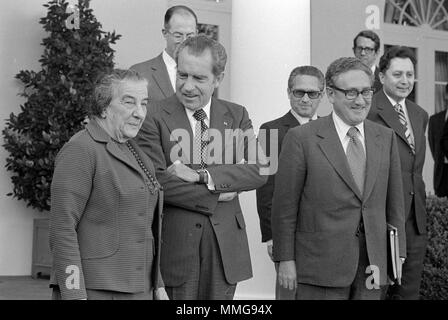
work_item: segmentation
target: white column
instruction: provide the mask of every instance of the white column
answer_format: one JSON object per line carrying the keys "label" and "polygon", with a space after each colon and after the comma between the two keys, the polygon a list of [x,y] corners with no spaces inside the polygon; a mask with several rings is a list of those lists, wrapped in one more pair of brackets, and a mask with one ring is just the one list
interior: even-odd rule
{"label": "white column", "polygon": [[[287,82],[289,74],[294,67],[311,63],[311,21],[310,0],[233,0],[232,5],[232,28],[230,58],[231,101],[243,105],[247,108],[256,132],[262,123],[281,116],[289,110],[289,101],[287,95]],[[266,245],[261,243],[261,236],[256,206],[255,191],[241,195],[242,208],[246,221],[254,275],[252,279],[241,283],[237,287],[236,298],[265,299],[274,298],[275,292],[275,271],[274,266],[267,254]]]}

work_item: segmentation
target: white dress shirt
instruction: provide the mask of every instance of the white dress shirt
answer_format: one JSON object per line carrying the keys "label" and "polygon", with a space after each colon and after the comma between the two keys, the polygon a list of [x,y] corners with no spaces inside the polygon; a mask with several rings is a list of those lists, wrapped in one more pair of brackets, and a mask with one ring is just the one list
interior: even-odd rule
{"label": "white dress shirt", "polygon": [[164,50],[162,54],[162,57],[164,62],[166,66],[170,81],[172,85],[174,91],[176,91],[176,81],[177,65],[174,59]]}
{"label": "white dress shirt", "polygon": [[[292,109],[290,110],[292,114],[295,118],[296,118],[300,125],[302,125],[308,123],[310,120],[310,118],[305,117],[307,118],[301,116]],[[315,114],[311,117],[311,120],[316,120],[317,118],[317,114]]]}
{"label": "white dress shirt", "polygon": [[[334,112],[332,112],[332,116],[339,139],[343,147],[345,154],[347,151],[348,144],[350,140],[350,139],[348,135],[347,136],[348,130],[353,126],[351,126],[347,124]],[[358,137],[363,147],[365,154],[366,152],[365,143],[364,126],[364,122],[361,122],[361,123],[355,126],[358,130]]]}

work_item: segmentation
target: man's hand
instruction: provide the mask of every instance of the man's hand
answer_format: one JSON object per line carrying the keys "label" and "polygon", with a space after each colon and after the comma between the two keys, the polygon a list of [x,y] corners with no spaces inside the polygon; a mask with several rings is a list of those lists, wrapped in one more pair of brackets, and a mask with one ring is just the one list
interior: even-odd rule
{"label": "man's hand", "polygon": [[293,290],[295,290],[297,286],[296,267],[294,259],[289,261],[280,261],[278,271],[278,277],[279,285],[286,289]]}
{"label": "man's hand", "polygon": [[164,287],[160,287],[160,288],[155,289],[154,294],[155,292],[155,300],[169,300],[169,298]]}
{"label": "man's hand", "polygon": [[273,242],[274,241],[270,240],[268,241],[267,242],[267,250],[268,254],[272,261],[274,261],[273,256]]}
{"label": "man's hand", "polygon": [[176,160],[172,165],[167,168],[167,172],[178,177],[179,178],[187,182],[192,182],[192,183],[200,181],[199,180],[199,174],[194,170],[190,168],[183,164],[180,160]]}
{"label": "man's hand", "polygon": [[218,202],[227,202],[232,200],[239,194],[236,192],[228,192],[224,193],[220,193],[218,200]]}

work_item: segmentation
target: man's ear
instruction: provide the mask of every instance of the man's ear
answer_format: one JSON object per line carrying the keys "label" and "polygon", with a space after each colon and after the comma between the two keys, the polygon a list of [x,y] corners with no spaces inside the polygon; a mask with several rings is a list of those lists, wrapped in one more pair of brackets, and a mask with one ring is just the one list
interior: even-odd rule
{"label": "man's ear", "polygon": [[224,78],[225,73],[223,72],[221,73],[217,76],[215,78],[215,88],[218,88]]}
{"label": "man's ear", "polygon": [[384,86],[385,77],[384,73],[380,72],[379,73],[379,77],[381,84],[383,84]]}
{"label": "man's ear", "polygon": [[334,101],[334,90],[332,88],[328,87],[327,86],[326,91],[327,97],[330,103],[332,104]]}

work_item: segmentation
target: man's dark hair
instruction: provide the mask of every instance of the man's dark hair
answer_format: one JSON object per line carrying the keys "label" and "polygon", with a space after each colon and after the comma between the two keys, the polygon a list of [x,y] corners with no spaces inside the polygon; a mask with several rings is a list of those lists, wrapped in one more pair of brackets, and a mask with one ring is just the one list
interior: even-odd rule
{"label": "man's dark hair", "polygon": [[380,39],[378,35],[374,32],[370,30],[364,30],[360,32],[359,32],[353,41],[353,49],[355,49],[357,45],[356,46],[357,40],[360,36],[361,37],[367,38],[371,40],[375,43],[375,53],[376,51],[377,53],[380,48]]}
{"label": "man's dark hair", "polygon": [[415,69],[416,63],[416,59],[414,54],[410,48],[409,47],[401,46],[393,46],[387,50],[381,58],[380,60],[379,67],[379,71],[384,74],[390,66],[390,63],[392,59],[397,58],[402,58],[404,59],[409,58],[412,62]]}
{"label": "man's dark hair", "polygon": [[175,13],[180,14],[184,14],[193,16],[196,22],[196,26],[198,24],[198,20],[196,15],[194,11],[188,7],[183,5],[178,5],[171,7],[166,11],[164,19],[164,28],[168,30],[170,26],[169,23],[172,17]]}
{"label": "man's dark hair", "polygon": [[323,73],[317,68],[313,66],[301,66],[294,68],[291,72],[288,81],[288,87],[290,90],[293,86],[293,83],[295,78],[300,75],[306,75],[315,77],[319,80],[320,89],[323,90],[325,85],[325,81]]}
{"label": "man's dark hair", "polygon": [[203,54],[206,50],[210,50],[211,55],[213,60],[212,71],[215,76],[219,76],[223,72],[224,72],[227,60],[227,55],[224,47],[218,42],[204,35],[200,35],[198,36],[190,37],[180,44],[175,54],[175,60],[178,64],[178,58],[179,54],[182,50],[186,49],[188,53],[195,56],[199,56]]}

